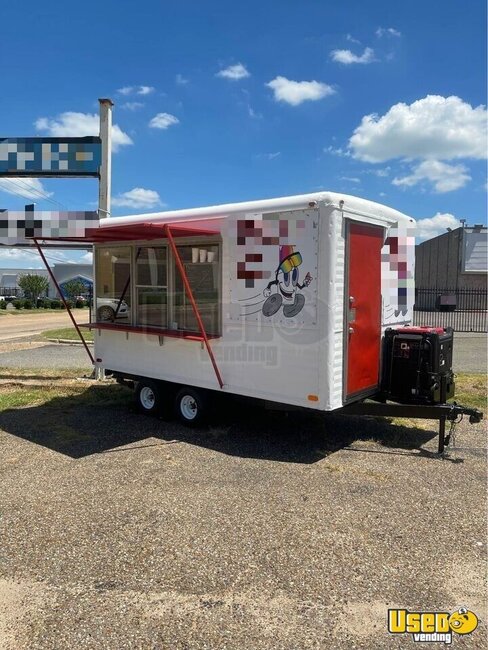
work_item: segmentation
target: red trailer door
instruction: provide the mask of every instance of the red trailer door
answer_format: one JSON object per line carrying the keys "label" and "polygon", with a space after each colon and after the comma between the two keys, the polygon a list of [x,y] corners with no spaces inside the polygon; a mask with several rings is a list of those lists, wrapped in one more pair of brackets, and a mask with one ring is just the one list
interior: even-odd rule
{"label": "red trailer door", "polygon": [[381,338],[381,253],[384,237],[384,228],[348,220],[346,228],[346,263],[347,269],[345,303],[345,396],[346,400],[375,392],[379,384],[380,350]]}

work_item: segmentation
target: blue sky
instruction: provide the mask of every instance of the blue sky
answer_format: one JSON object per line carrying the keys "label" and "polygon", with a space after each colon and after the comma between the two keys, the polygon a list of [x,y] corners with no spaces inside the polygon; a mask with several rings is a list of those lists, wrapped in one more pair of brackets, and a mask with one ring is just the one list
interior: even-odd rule
{"label": "blue sky", "polygon": [[[486,223],[486,10],[484,0],[430,2],[378,0],[249,2],[241,3],[188,1],[173,3],[151,0],[85,0],[79,3],[26,0],[1,4],[0,19],[4,27],[0,50],[2,96],[0,122],[3,136],[96,134],[97,97],[110,97],[115,102],[114,123],[119,127],[113,159],[113,215],[119,215],[297,194],[325,189],[357,195],[385,203],[421,220],[419,236],[433,236],[465,217],[469,223]],[[31,188],[0,181],[0,207],[16,209],[35,199],[39,209],[93,209],[97,196],[96,180],[34,180]],[[1,266],[38,266],[36,258],[28,253],[0,251]]]}

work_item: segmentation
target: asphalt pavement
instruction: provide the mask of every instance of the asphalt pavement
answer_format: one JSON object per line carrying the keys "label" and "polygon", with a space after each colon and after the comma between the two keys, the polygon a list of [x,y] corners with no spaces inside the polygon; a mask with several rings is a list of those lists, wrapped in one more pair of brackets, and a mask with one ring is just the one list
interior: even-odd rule
{"label": "asphalt pavement", "polygon": [[[72,327],[72,323],[67,312],[61,310],[54,313],[30,313],[26,314],[20,313],[11,313],[2,312],[0,315],[0,343],[10,340],[14,340],[37,335],[46,330],[68,327]],[[88,309],[82,310],[73,310],[74,318],[80,323],[88,322]]]}
{"label": "asphalt pavement", "polygon": [[26,341],[26,349],[16,349],[12,351],[6,350],[7,346],[2,346],[0,353],[0,367],[9,368],[43,368],[47,369],[64,368],[77,368],[90,370],[92,366],[85,349],[82,345],[58,344],[40,344],[39,347],[31,347]]}
{"label": "asphalt pavement", "polygon": [[487,345],[488,337],[486,333],[472,333],[456,332],[454,335],[454,352],[453,367],[456,372],[487,373]]}

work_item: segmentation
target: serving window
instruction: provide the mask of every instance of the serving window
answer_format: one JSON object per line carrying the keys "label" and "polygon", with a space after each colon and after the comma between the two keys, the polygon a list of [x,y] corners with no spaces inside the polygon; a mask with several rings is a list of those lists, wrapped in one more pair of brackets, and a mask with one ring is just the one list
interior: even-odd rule
{"label": "serving window", "polygon": [[[98,246],[95,253],[97,305],[96,322],[110,322],[114,325],[128,324],[137,327],[179,332],[199,333],[199,327],[180,272],[170,249],[167,245],[122,246]],[[220,334],[221,275],[220,246],[217,242],[177,245],[177,249],[207,334],[216,336]]]}

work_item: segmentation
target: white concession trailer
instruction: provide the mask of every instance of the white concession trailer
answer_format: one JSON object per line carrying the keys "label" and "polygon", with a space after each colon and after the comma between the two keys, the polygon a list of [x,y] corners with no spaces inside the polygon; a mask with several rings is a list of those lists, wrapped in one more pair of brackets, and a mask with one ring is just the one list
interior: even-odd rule
{"label": "white concession trailer", "polygon": [[330,411],[379,392],[382,333],[385,327],[410,324],[413,304],[414,252],[413,219],[397,211],[362,198],[327,192],[203,208],[105,219],[85,237],[94,244],[94,301],[90,326],[94,333],[94,355],[96,366],[113,372],[117,377],[137,380],[138,405],[145,411],[159,410],[168,397],[177,394],[177,412],[183,421],[199,421],[206,392],[214,390],[295,406]]}

